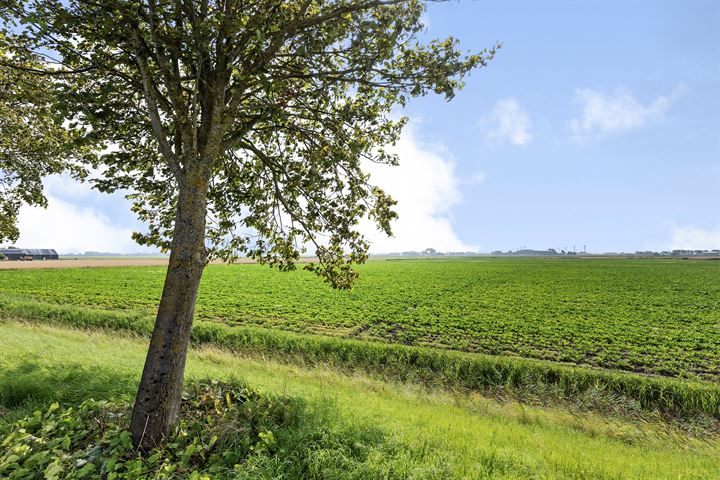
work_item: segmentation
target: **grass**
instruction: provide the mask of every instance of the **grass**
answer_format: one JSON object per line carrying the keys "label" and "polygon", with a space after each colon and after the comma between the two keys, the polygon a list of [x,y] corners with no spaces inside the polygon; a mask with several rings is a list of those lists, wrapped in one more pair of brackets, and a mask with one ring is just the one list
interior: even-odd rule
{"label": "grass", "polygon": [[[191,335],[194,346],[208,345],[219,346],[240,354],[262,355],[282,361],[305,365],[329,365],[346,372],[358,371],[395,381],[418,383],[432,387],[467,390],[502,396],[510,396],[535,401],[571,404],[575,407],[630,416],[659,411],[666,417],[678,417],[684,423],[700,418],[702,423],[717,424],[720,417],[720,386],[711,382],[692,381],[562,365],[545,361],[447,351],[438,349],[296,334],[268,329],[222,325],[214,322],[196,321]],[[0,301],[0,317],[19,318],[38,323],[89,329],[107,329],[132,333],[149,337],[154,319],[125,313],[40,303],[31,301]]]}
{"label": "grass", "polygon": [[[346,376],[327,368],[306,368],[254,357],[240,358],[218,349],[205,347],[191,351],[186,377],[190,380],[210,377],[228,380],[239,378],[270,394],[294,398],[306,404],[307,428],[328,433],[339,442],[349,439],[361,443],[362,453],[357,456],[348,449],[348,471],[319,471],[315,478],[354,478],[385,478],[626,479],[669,478],[700,479],[715,478],[720,470],[720,448],[716,438],[704,440],[689,438],[661,424],[611,420],[589,413],[572,413],[562,409],[527,406],[511,402],[500,403],[480,396],[427,391],[417,386],[379,381],[361,374]],[[123,402],[132,398],[145,354],[146,341],[121,335],[61,329],[54,327],[20,324],[7,320],[0,323],[3,346],[0,355],[0,404],[6,411],[0,422],[11,421],[48,402],[79,403],[89,397]],[[339,451],[307,447],[304,460],[317,465],[330,464]]]}
{"label": "grass", "polygon": [[[210,265],[204,275],[196,313],[198,319],[233,325],[259,326],[295,332],[531,358],[667,376],[720,381],[720,266],[720,262],[667,259],[588,259],[460,258],[432,260],[373,261],[361,267],[361,281],[352,292],[334,291],[320,283],[311,273],[300,271],[287,274],[256,265]],[[0,289],[5,297],[114,310],[120,309],[144,316],[155,311],[164,276],[164,267],[120,267],[111,269],[0,271]]]}

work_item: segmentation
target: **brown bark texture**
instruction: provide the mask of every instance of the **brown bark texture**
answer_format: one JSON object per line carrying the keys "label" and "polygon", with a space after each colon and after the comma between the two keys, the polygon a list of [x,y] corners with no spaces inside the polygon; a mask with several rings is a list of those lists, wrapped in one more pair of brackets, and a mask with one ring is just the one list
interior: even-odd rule
{"label": "brown bark texture", "polygon": [[206,201],[207,183],[201,182],[187,182],[180,187],[171,253],[163,291],[147,356],[131,419],[131,432],[134,445],[141,450],[148,450],[161,444],[171,431],[177,420],[181,401],[184,373],[195,305],[199,285],[206,262],[205,235]]}

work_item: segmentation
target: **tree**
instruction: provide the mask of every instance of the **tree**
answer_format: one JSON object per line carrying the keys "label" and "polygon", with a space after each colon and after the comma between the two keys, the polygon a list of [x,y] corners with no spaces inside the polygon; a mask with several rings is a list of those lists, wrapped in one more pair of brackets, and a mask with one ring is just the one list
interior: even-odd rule
{"label": "tree", "polygon": [[[17,226],[17,216],[21,204],[47,206],[47,201],[43,193],[42,178],[50,174],[68,171],[81,178],[85,172],[80,163],[71,161],[60,153],[70,142],[68,132],[61,126],[62,118],[54,114],[51,108],[52,88],[44,80],[0,64],[0,243],[17,240],[19,233]],[[22,63],[25,68],[38,67],[37,63]],[[6,58],[6,53],[0,46],[0,58]],[[77,147],[76,154],[81,153],[83,149]]]}
{"label": "tree", "polygon": [[[455,39],[422,43],[418,39],[424,5],[418,0],[21,0],[3,2],[0,13],[5,20],[5,46],[13,55],[4,62],[27,73],[54,77],[55,109],[62,114],[73,137],[97,148],[90,165],[99,169],[96,188],[109,192],[129,188],[134,210],[149,227],[133,236],[140,244],[155,245],[171,252],[165,283],[131,421],[133,440],[139,448],[158,445],[177,419],[187,350],[198,287],[205,264],[213,257],[231,261],[243,254],[286,271],[292,269],[302,253],[311,245],[318,260],[308,267],[337,288],[349,288],[357,276],[351,265],[366,260],[368,244],[356,228],[360,219],[367,216],[390,235],[394,201],[371,183],[361,166],[368,161],[396,164],[397,159],[382,148],[395,142],[406,120],[393,118],[392,108],[405,105],[408,98],[434,92],[451,99],[469,71],[485,64],[495,54],[495,48],[471,55],[460,52]],[[42,60],[43,67],[24,67],[15,60]]]}

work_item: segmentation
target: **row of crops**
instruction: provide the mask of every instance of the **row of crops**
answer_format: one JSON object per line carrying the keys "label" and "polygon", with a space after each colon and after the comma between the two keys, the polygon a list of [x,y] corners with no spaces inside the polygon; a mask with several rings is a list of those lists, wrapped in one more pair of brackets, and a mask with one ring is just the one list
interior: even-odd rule
{"label": "row of crops", "polygon": [[[266,327],[288,331],[419,346],[524,357],[658,375],[715,381],[720,380],[720,262],[704,261],[624,259],[498,259],[478,258],[372,261],[361,267],[361,282],[350,292],[333,291],[306,271],[283,273],[256,265],[209,265],[203,280],[197,310],[198,319],[227,324]],[[112,269],[0,270],[0,295],[5,299],[31,300],[153,315],[160,293],[165,272],[163,267],[121,267]]]}

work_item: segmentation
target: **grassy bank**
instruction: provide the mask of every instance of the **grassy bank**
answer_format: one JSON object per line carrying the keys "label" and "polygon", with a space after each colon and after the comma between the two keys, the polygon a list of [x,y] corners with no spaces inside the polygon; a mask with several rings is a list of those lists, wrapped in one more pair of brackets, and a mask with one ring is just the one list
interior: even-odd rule
{"label": "grassy bank", "polygon": [[[314,447],[311,442],[303,452],[303,461],[330,467],[308,478],[361,478],[626,479],[668,478],[701,479],[714,478],[720,470],[720,449],[717,442],[683,437],[658,425],[608,420],[593,414],[573,414],[561,409],[525,406],[510,402],[501,403],[474,395],[431,393],[411,385],[383,382],[358,374],[346,377],[329,368],[307,368],[254,358],[241,358],[210,347],[193,350],[188,358],[188,380],[211,377],[228,380],[239,377],[266,392],[298,399],[305,404],[306,428],[336,440],[332,449]],[[3,346],[0,356],[0,369],[5,373],[0,380],[0,404],[6,413],[0,421],[10,421],[47,402],[76,403],[89,398],[126,401],[132,397],[145,354],[146,342],[126,336],[21,324],[7,320],[0,324]],[[344,455],[346,470],[331,470]],[[285,458],[291,468],[294,458]],[[347,443],[356,447],[344,449]]]}
{"label": "grassy bank", "polygon": [[[192,335],[193,346],[212,345],[245,355],[254,354],[302,365],[327,365],[346,371],[359,371],[393,381],[409,382],[447,389],[458,389],[558,403],[569,402],[575,406],[598,411],[614,410],[624,414],[658,411],[668,416],[678,416],[691,419],[700,416],[720,418],[720,386],[714,383],[647,376],[562,365],[554,363],[510,357],[469,354],[444,350],[295,334],[267,329],[223,325],[212,322],[196,321]],[[147,316],[26,301],[0,299],[0,317],[19,318],[38,323],[88,329],[112,329],[148,336],[152,329],[152,319]]]}

